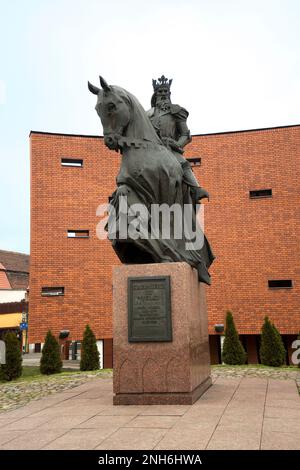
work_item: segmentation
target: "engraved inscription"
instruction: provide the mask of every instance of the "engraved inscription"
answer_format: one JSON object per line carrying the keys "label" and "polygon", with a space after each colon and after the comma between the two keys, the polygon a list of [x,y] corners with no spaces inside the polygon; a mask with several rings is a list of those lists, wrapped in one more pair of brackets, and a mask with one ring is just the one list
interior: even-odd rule
{"label": "engraved inscription", "polygon": [[162,277],[154,277],[132,278],[129,279],[128,299],[129,341],[172,341],[171,331],[170,300],[170,280],[168,276]]}

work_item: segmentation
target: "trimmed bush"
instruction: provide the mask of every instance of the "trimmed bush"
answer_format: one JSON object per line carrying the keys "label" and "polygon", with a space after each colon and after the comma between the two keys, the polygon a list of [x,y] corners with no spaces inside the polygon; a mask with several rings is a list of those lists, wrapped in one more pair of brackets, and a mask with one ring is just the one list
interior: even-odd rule
{"label": "trimmed bush", "polygon": [[42,350],[42,355],[40,363],[40,370],[41,374],[49,375],[61,372],[62,367],[62,363],[59,344],[54,335],[49,330],[46,336],[44,346]]}
{"label": "trimmed bush", "polygon": [[80,370],[82,371],[95,370],[99,369],[99,354],[96,342],[96,338],[91,328],[87,325],[84,332],[82,344],[81,353]]}
{"label": "trimmed bush", "polygon": [[260,359],[262,364],[269,366],[277,367],[281,366],[285,363],[286,355],[286,351],[280,334],[273,323],[272,324],[268,317],[265,317],[264,323],[262,329],[260,351]]}
{"label": "trimmed bush", "polygon": [[4,339],[6,350],[6,363],[1,365],[0,378],[3,380],[10,381],[19,377],[22,375],[22,355],[20,342],[15,333],[11,332],[6,332]]}
{"label": "trimmed bush", "polygon": [[239,339],[238,333],[236,329],[232,313],[229,310],[226,315],[226,322],[225,337],[223,345],[222,356],[222,360],[225,364],[232,365],[242,365],[246,363],[247,355]]}

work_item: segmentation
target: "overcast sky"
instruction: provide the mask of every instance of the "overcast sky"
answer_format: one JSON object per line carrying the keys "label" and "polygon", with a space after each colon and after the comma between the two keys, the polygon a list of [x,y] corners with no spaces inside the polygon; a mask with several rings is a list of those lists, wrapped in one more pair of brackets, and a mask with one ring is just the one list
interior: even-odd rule
{"label": "overcast sky", "polygon": [[119,85],[136,95],[146,109],[150,107],[153,79],[163,74],[172,79],[172,101],[186,107],[190,113],[188,124],[193,134],[294,124],[300,123],[300,4],[299,0],[104,0],[0,0],[0,194],[1,216],[0,249],[29,252],[29,152],[28,137],[30,130],[100,135],[103,129],[94,109],[95,97],[87,91],[87,79],[98,86],[99,73],[111,84]]}

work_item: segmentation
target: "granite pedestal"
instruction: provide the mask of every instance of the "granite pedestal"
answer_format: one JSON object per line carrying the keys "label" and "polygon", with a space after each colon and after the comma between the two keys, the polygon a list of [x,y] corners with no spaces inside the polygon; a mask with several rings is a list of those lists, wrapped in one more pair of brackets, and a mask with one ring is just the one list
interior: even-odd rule
{"label": "granite pedestal", "polygon": [[[198,282],[197,272],[186,263],[165,263],[161,264],[123,265],[113,268],[113,373],[114,405],[163,404],[193,404],[211,384],[206,301],[204,284]],[[171,329],[172,341],[129,342],[128,325],[128,278],[160,277],[161,276],[169,277],[170,285]]]}

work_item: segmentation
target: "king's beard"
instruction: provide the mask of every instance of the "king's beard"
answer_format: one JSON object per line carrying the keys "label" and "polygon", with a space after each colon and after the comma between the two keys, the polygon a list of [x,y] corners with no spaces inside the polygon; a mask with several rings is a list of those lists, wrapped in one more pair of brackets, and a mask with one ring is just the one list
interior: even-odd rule
{"label": "king's beard", "polygon": [[164,100],[161,100],[156,102],[156,106],[159,110],[166,111],[170,110],[171,105],[171,101],[168,99]]}

